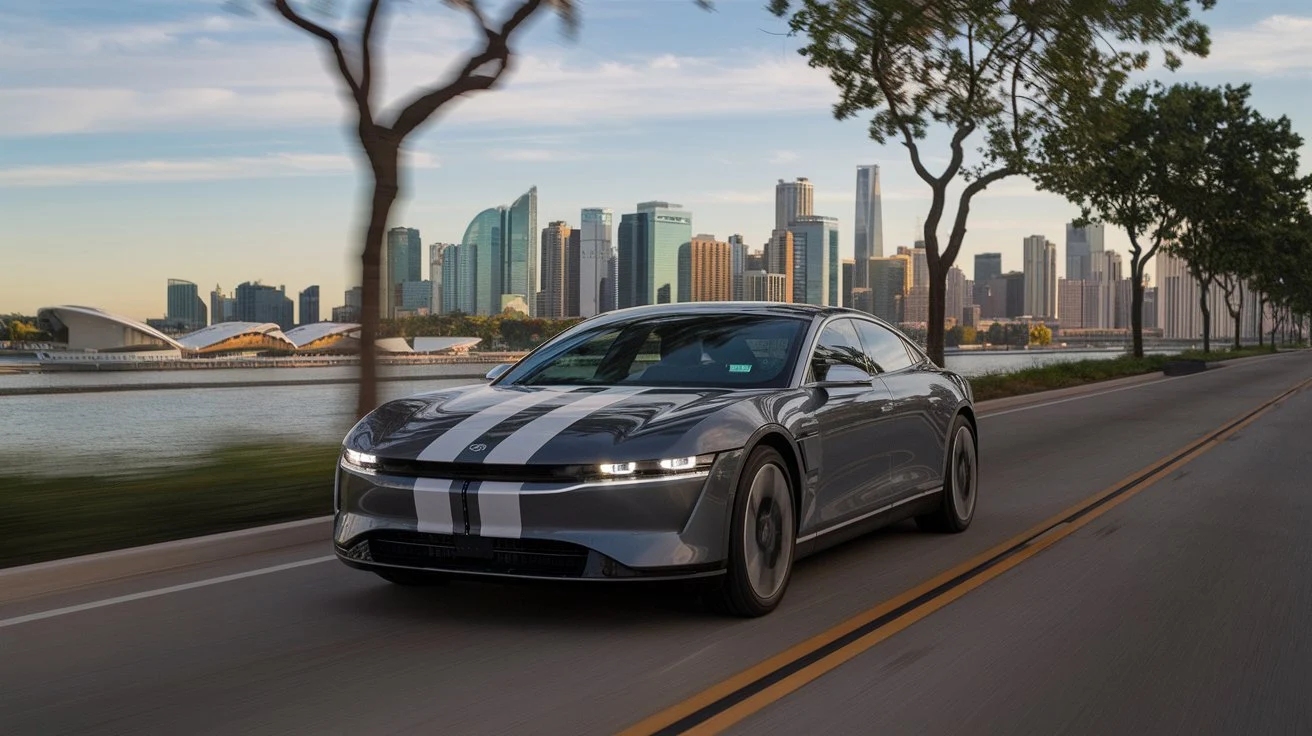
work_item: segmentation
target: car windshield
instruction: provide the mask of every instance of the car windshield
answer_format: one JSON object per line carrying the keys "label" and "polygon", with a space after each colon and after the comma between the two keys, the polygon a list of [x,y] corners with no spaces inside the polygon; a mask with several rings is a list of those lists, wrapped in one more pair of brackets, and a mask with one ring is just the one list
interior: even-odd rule
{"label": "car windshield", "polygon": [[672,315],[644,317],[601,325],[563,337],[513,367],[500,381],[501,385],[681,386],[723,388],[778,388],[788,386],[807,321],[800,318],[736,313],[732,314]]}

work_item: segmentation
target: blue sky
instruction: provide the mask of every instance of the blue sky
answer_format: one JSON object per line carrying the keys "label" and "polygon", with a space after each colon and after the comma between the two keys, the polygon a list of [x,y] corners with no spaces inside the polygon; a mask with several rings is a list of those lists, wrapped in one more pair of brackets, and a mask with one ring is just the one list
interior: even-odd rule
{"label": "blue sky", "polygon": [[[6,0],[0,17],[0,313],[62,303],[97,305],[140,319],[163,314],[166,278],[188,278],[207,290],[256,279],[294,291],[321,284],[326,309],[354,282],[362,179],[338,94],[313,41],[263,12],[249,19],[223,12],[221,0]],[[393,224],[420,228],[424,243],[458,241],[469,219],[484,207],[509,202],[532,185],[539,186],[539,225],[559,218],[577,225],[579,208],[603,205],[621,213],[650,198],[681,203],[693,212],[694,230],[724,237],[738,231],[759,247],[773,222],[773,186],[778,178],[810,177],[816,187],[816,212],[841,218],[844,254],[850,255],[856,165],[881,164],[887,248],[911,243],[929,201],[900,146],[879,147],[866,138],[864,121],[834,122],[830,113],[835,89],[797,54],[798,41],[767,34],[784,30],[760,0],[718,0],[716,13],[701,12],[688,0],[590,0],[581,4],[582,27],[576,40],[566,40],[554,19],[543,15],[522,38],[519,62],[504,88],[461,102],[411,141],[412,172]],[[1252,82],[1255,105],[1268,115],[1288,114],[1301,134],[1312,139],[1312,7],[1304,0],[1223,0],[1203,17],[1213,28],[1213,55],[1188,62],[1174,78],[1214,84]],[[1007,268],[1019,268],[1022,238],[1040,232],[1064,248],[1064,223],[1077,213],[1071,206],[1018,178],[996,185],[976,201],[960,263],[970,277],[974,252],[1001,251]],[[434,0],[399,4],[387,28],[384,98],[392,100],[439,73],[475,40],[469,22]],[[1124,250],[1126,239],[1115,232],[1108,244]]]}

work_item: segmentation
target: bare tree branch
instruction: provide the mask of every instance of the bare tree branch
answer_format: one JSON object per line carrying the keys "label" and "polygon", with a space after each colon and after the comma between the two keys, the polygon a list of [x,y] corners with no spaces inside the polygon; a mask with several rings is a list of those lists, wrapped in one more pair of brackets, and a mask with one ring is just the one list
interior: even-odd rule
{"label": "bare tree branch", "polygon": [[[510,65],[509,38],[541,5],[544,0],[524,0],[502,24],[499,29],[494,29],[481,20],[486,38],[484,49],[470,59],[447,83],[419,95],[403,107],[390,127],[393,133],[399,138],[403,138],[425,121],[443,105],[455,98],[470,92],[489,89],[494,86]],[[483,17],[475,2],[461,3],[479,19]],[[477,74],[479,70],[494,62],[497,66],[493,72],[486,74]]]}
{"label": "bare tree branch", "polygon": [[371,45],[375,24],[382,0],[372,0],[366,12],[365,20],[361,36],[361,95],[367,102],[371,102],[373,69]]}
{"label": "bare tree branch", "polygon": [[300,15],[288,4],[287,0],[271,0],[273,8],[293,24],[325,41],[333,52],[341,78],[349,89],[363,117],[367,109],[367,100],[362,91],[361,85],[350,68],[339,39],[334,33]]}

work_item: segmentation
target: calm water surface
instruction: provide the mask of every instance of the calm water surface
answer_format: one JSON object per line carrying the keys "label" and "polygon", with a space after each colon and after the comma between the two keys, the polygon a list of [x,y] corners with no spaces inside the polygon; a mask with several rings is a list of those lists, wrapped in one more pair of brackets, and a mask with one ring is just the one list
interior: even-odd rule
{"label": "calm water surface", "polygon": [[[335,445],[351,426],[355,389],[350,384],[258,387],[222,387],[223,383],[259,380],[307,380],[355,377],[354,367],[327,368],[200,370],[147,372],[0,374],[0,387],[123,384],[214,383],[214,388],[0,397],[0,469],[18,466],[37,471],[94,471],[145,466],[184,460],[215,446],[234,441],[257,441],[276,438]],[[1121,351],[1011,352],[950,354],[947,366],[968,376],[1064,361],[1116,357]],[[480,382],[470,377],[400,381],[380,384],[380,396],[385,400],[429,390]],[[469,372],[471,366],[388,366],[387,376],[441,375],[454,371]],[[490,366],[473,366],[480,373]]]}

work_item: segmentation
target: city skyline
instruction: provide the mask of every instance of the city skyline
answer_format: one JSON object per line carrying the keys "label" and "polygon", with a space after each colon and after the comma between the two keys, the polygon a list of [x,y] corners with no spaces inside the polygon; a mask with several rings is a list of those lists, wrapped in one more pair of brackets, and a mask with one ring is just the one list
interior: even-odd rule
{"label": "city skyline", "polygon": [[[250,19],[174,4],[127,5],[112,18],[85,2],[55,8],[29,2],[11,10],[14,53],[0,60],[6,81],[0,92],[14,114],[1,123],[0,182],[0,311],[32,312],[45,304],[90,302],[138,318],[159,316],[165,309],[154,283],[173,277],[234,285],[256,273],[268,283],[319,284],[327,295],[357,284],[361,176],[336,92],[313,46],[266,15]],[[388,225],[420,229],[426,242],[457,242],[477,208],[547,178],[538,222],[572,221],[582,207],[628,208],[632,202],[669,198],[698,213],[697,230],[723,238],[739,232],[754,249],[769,239],[774,201],[768,182],[805,176],[815,185],[815,211],[840,217],[841,258],[853,258],[854,170],[861,165],[880,166],[886,254],[919,239],[917,224],[928,208],[928,193],[897,144],[880,147],[867,140],[865,116],[841,123],[832,120],[833,86],[795,53],[800,41],[760,33],[782,25],[755,3],[722,3],[709,15],[691,6],[600,3],[584,8],[580,39],[566,44],[549,21],[527,34],[520,63],[505,88],[459,104],[410,150],[406,194]],[[1306,5],[1290,0],[1222,4],[1201,17],[1213,27],[1213,54],[1161,79],[1216,84],[1254,82],[1253,105],[1271,115],[1290,114],[1296,130],[1309,135],[1312,107],[1297,91],[1312,62],[1302,40],[1312,25]],[[1036,193],[1025,179],[995,184],[976,203],[959,263],[964,270],[978,252],[1000,252],[1014,265],[1024,235],[1045,231],[1054,241],[1077,210],[1056,196]],[[434,39],[469,42],[467,22],[446,10],[418,15],[412,7],[392,18],[388,43],[393,93],[419,80]],[[1124,232],[1108,227],[1106,247],[1125,253]],[[638,40],[620,31],[636,21],[652,31]],[[708,164],[728,171],[728,177],[696,177]],[[105,99],[89,100],[77,90],[100,87]],[[678,101],[657,110],[640,102],[655,98]],[[553,114],[524,119],[523,110],[549,108]],[[658,157],[645,153],[667,140]],[[932,137],[925,150],[943,150]]]}

